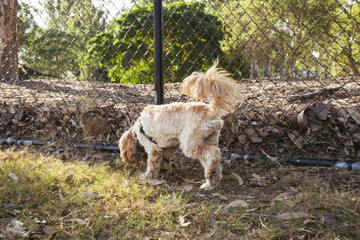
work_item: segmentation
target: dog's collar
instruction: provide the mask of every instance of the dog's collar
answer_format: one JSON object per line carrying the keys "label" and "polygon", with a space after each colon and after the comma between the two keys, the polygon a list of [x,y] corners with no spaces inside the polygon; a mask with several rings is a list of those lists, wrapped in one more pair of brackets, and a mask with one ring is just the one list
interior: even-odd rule
{"label": "dog's collar", "polygon": [[150,136],[147,135],[144,130],[142,124],[140,126],[140,133],[141,133],[146,137],[153,143],[157,145],[156,141]]}
{"label": "dog's collar", "polygon": [[[139,162],[141,158],[141,153],[144,153],[145,151],[144,147],[141,144],[138,139],[136,135],[136,133],[132,133],[132,136],[136,143],[136,156]],[[147,135],[144,130],[142,125],[140,125],[140,133],[144,135],[147,138],[153,143],[157,145],[156,141],[150,136]]]}
{"label": "dog's collar", "polygon": [[144,148],[140,143],[137,137],[136,136],[135,134],[135,138],[136,144],[137,152],[145,152],[145,149]]}
{"label": "dog's collar", "polygon": [[136,135],[136,133],[132,133],[131,131],[131,135],[134,140],[136,144],[136,157],[138,160],[139,162],[141,158],[141,153],[145,152],[145,149],[144,148],[140,143]]}
{"label": "dog's collar", "polygon": [[141,159],[142,152],[143,154],[145,151],[144,147],[141,145],[135,133],[136,148],[136,157],[139,162]]}

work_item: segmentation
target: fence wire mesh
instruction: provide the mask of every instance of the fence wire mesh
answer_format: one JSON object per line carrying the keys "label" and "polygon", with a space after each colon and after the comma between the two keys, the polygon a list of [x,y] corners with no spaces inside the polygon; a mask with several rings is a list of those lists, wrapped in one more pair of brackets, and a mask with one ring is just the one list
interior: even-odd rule
{"label": "fence wire mesh", "polygon": [[[193,72],[206,70],[216,58],[220,60],[220,66],[230,72],[240,85],[245,102],[225,118],[225,124],[220,142],[224,151],[276,155],[351,159],[360,160],[360,2],[356,0],[265,0],[220,1],[163,1],[165,102],[186,101],[180,87],[182,79]],[[0,43],[1,55],[1,113],[0,137],[13,137],[112,144],[116,144],[122,132],[132,124],[143,107],[154,102],[153,33],[153,1],[69,0],[18,1],[9,0],[0,2],[0,29],[2,38]],[[14,15],[9,15],[9,9],[17,9],[17,28],[10,25]],[[18,65],[12,57],[15,53],[18,45]],[[13,68],[19,69],[19,80],[13,72]]]}

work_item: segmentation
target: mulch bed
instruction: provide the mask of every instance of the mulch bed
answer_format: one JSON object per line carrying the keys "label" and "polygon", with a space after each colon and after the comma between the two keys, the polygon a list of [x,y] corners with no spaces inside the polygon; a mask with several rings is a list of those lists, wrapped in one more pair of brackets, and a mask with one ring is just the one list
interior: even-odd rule
{"label": "mulch bed", "polygon": [[[360,85],[359,78],[346,77],[337,79],[307,80],[291,79],[284,80],[246,79],[240,83],[245,102],[224,118],[225,122],[220,141],[223,151],[270,156],[321,158],[359,161],[360,157]],[[35,79],[14,83],[0,82],[0,137],[8,137],[28,139],[53,140],[57,142],[57,148],[63,149],[67,143],[72,142],[107,144],[116,145],[122,133],[133,124],[143,107],[154,102],[154,86],[150,84],[132,85],[125,85],[109,83]],[[165,102],[188,101],[182,93],[180,84],[165,84]]]}

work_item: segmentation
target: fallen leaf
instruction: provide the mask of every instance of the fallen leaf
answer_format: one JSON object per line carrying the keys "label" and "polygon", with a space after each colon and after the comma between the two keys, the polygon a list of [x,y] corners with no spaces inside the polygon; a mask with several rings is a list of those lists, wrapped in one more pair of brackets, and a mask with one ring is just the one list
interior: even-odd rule
{"label": "fallen leaf", "polygon": [[73,182],[74,176],[73,174],[70,175],[65,178],[65,183],[67,184],[71,184]]}
{"label": "fallen leaf", "polygon": [[265,128],[261,128],[257,129],[257,133],[261,136],[260,137],[264,138],[268,136],[269,134],[269,129],[271,129],[271,127],[263,127]]}
{"label": "fallen leaf", "polygon": [[39,224],[46,224],[46,220],[36,220],[36,223]]}
{"label": "fallen leaf", "polygon": [[152,180],[147,180],[146,182],[152,186],[156,186],[161,185],[167,182],[165,181],[167,180],[150,179]]}
{"label": "fallen leaf", "polygon": [[182,178],[183,181],[188,184],[199,183],[201,182],[194,181],[196,180],[186,178]]}
{"label": "fallen leaf", "polygon": [[322,128],[323,125],[318,121],[315,120],[311,122],[310,125],[311,130],[315,132],[316,131],[317,131]]}
{"label": "fallen leaf", "polygon": [[282,201],[287,199],[297,194],[297,192],[293,191],[288,191],[281,193],[276,196],[276,197],[271,200],[272,202],[277,201]]}
{"label": "fallen leaf", "polygon": [[262,208],[267,207],[265,205],[263,206],[249,209],[244,210],[246,211],[244,212],[250,213],[260,209],[264,209]]}
{"label": "fallen leaf", "polygon": [[237,138],[240,144],[243,145],[247,142],[247,136],[244,134],[240,135],[237,137]]}
{"label": "fallen leaf", "polygon": [[254,174],[253,172],[252,177],[257,180],[262,180],[261,176],[255,173]]}
{"label": "fallen leaf", "polygon": [[235,173],[230,173],[238,180],[239,186],[243,185],[244,183],[243,179],[237,174]]}
{"label": "fallen leaf", "polygon": [[80,223],[78,224],[84,225],[86,223],[85,220],[84,220],[80,218],[73,218],[75,219],[70,219],[73,220],[75,222]]}
{"label": "fallen leaf", "polygon": [[76,122],[72,119],[70,119],[70,123],[75,127],[77,126]]}
{"label": "fallen leaf", "polygon": [[[205,195],[200,193],[196,193],[196,195],[202,198],[206,197],[205,196]],[[173,193],[175,193],[174,191]]]}
{"label": "fallen leaf", "polygon": [[30,163],[28,163],[29,168],[33,169],[33,168],[37,167],[37,165]]}
{"label": "fallen leaf", "polygon": [[268,125],[274,125],[278,123],[280,121],[277,115],[273,113],[270,113],[268,117],[267,116]]}
{"label": "fallen leaf", "polygon": [[14,173],[10,173],[9,176],[10,178],[17,182],[18,182],[19,179],[18,178]]}
{"label": "fallen leaf", "polygon": [[211,213],[209,213],[209,215],[210,227],[215,228],[217,228],[218,225],[216,221]]}
{"label": "fallen leaf", "polygon": [[58,196],[60,200],[65,200],[65,198],[60,191],[59,193],[58,191],[57,196]]}
{"label": "fallen leaf", "polygon": [[334,116],[343,123],[344,123],[344,122],[347,117],[347,112],[343,109],[345,108],[342,108],[338,109],[333,106],[330,109],[331,114]]}
{"label": "fallen leaf", "polygon": [[306,117],[305,110],[307,109],[305,109],[299,113],[297,118],[299,126],[301,130],[305,130],[307,127],[307,115]]}
{"label": "fallen leaf", "polygon": [[295,107],[296,111],[301,111],[305,110],[310,106],[308,104],[304,103],[305,104],[300,104],[296,106]]}
{"label": "fallen leaf", "polygon": [[251,141],[254,143],[259,143],[263,142],[263,139],[261,137],[257,136],[253,136],[252,138],[251,136]]}
{"label": "fallen leaf", "polygon": [[280,220],[288,220],[302,218],[312,218],[313,216],[307,213],[303,212],[286,212],[282,213],[276,216]]}
{"label": "fallen leaf", "polygon": [[264,187],[268,185],[267,184],[266,182],[262,180],[259,180],[252,178],[250,179],[249,179],[251,187],[252,186]]}
{"label": "fallen leaf", "polygon": [[14,119],[12,120],[14,124],[16,124],[22,119],[24,112],[24,108],[20,107],[19,109],[18,107],[16,114],[14,115]]}
{"label": "fallen leaf", "polygon": [[358,134],[352,134],[354,135],[352,136],[358,140],[360,140],[360,133],[356,133]]}
{"label": "fallen leaf", "polygon": [[11,218],[11,223],[8,224],[6,228],[6,231],[12,233],[20,235],[25,234],[25,229],[26,228],[22,227],[23,225],[24,224],[20,221],[14,218],[12,220]]}
{"label": "fallen leaf", "polygon": [[350,114],[353,120],[359,125],[360,125],[360,114],[358,110],[351,110],[351,113]]}
{"label": "fallen leaf", "polygon": [[248,195],[236,195],[239,197],[243,199],[253,199],[258,198],[256,196]]}
{"label": "fallen leaf", "polygon": [[240,127],[237,123],[236,125],[234,121],[232,121],[230,125],[230,129],[233,134],[238,135]]}
{"label": "fallen leaf", "polygon": [[228,200],[229,199],[225,196],[217,192],[210,194],[215,197],[218,197],[224,200]]}
{"label": "fallen leaf", "polygon": [[246,117],[247,120],[252,120],[256,114],[255,112],[245,112],[241,113]]}
{"label": "fallen leaf", "polygon": [[327,225],[334,227],[338,225],[338,222],[333,217],[327,216],[322,216],[320,219],[320,221],[326,224]]}
{"label": "fallen leaf", "polygon": [[327,118],[329,111],[331,107],[331,104],[325,105],[321,103],[320,104],[314,107],[307,108],[305,111],[305,114],[311,115],[315,115],[319,120],[325,121]]}
{"label": "fallen leaf", "polygon": [[46,226],[43,228],[43,232],[48,235],[51,235],[56,232],[56,228],[55,228],[51,226]]}
{"label": "fallen leaf", "polygon": [[243,130],[246,136],[250,138],[255,137],[253,136],[257,135],[256,130],[253,128],[251,127],[249,128],[250,127],[246,128]]}
{"label": "fallen leaf", "polygon": [[175,188],[174,190],[178,190],[184,192],[188,192],[192,190],[194,186],[195,185],[189,184],[185,184],[187,185],[181,185]]}
{"label": "fallen leaf", "polygon": [[[293,134],[288,132],[288,136],[293,143],[298,147],[301,149],[303,148],[304,140],[303,136],[299,135],[297,135],[297,136]],[[293,132],[296,133],[296,131]]]}
{"label": "fallen leaf", "polygon": [[253,173],[252,176],[253,177],[249,179],[250,185],[255,186],[263,187],[267,185],[267,183],[263,180],[266,178],[263,178],[259,175],[255,173]]}
{"label": "fallen leaf", "polygon": [[[297,231],[302,232],[312,233],[310,234],[314,233],[313,232],[304,228],[297,228]],[[302,235],[304,236],[304,237],[300,239],[304,239],[306,235]]]}
{"label": "fallen leaf", "polygon": [[242,200],[236,200],[230,203],[226,206],[225,205],[225,209],[228,209],[234,207],[240,207],[245,208],[249,205],[248,204],[246,201]]}
{"label": "fallen leaf", "polygon": [[119,125],[123,127],[125,127],[129,125],[127,121],[124,119],[120,121]]}
{"label": "fallen leaf", "polygon": [[178,219],[179,219],[180,225],[180,226],[185,227],[191,224],[191,222],[186,222],[184,217],[181,215],[180,215]]}
{"label": "fallen leaf", "polygon": [[102,198],[102,196],[98,194],[94,193],[83,192],[82,195],[85,197],[95,199]]}
{"label": "fallen leaf", "polygon": [[276,157],[273,157],[268,154],[262,149],[260,147],[261,152],[267,157],[267,159],[273,162],[279,163],[278,162]]}

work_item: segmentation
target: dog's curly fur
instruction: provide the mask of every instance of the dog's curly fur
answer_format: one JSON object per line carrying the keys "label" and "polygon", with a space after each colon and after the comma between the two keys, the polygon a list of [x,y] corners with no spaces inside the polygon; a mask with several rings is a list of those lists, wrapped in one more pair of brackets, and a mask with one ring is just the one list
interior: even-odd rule
{"label": "dog's curly fur", "polygon": [[223,124],[221,117],[229,112],[234,106],[238,102],[242,99],[236,82],[230,78],[228,72],[217,68],[217,60],[214,65],[204,73],[196,72],[193,73],[183,81],[183,93],[193,99],[205,101],[209,103],[197,102],[192,102],[182,103],[178,102],[164,105],[153,105],[145,107],[140,116],[132,127],[122,135],[119,142],[119,146],[121,151],[121,156],[124,162],[129,163],[137,162],[136,151],[137,153],[136,138],[144,148],[147,155],[147,167],[146,172],[142,174],[142,178],[147,179],[153,179],[158,177],[159,172],[162,159],[170,157],[180,148],[187,157],[199,159],[204,168],[206,182],[200,187],[206,190],[212,189],[220,180],[222,175],[220,162],[221,158],[221,154],[218,145],[219,134]]}

